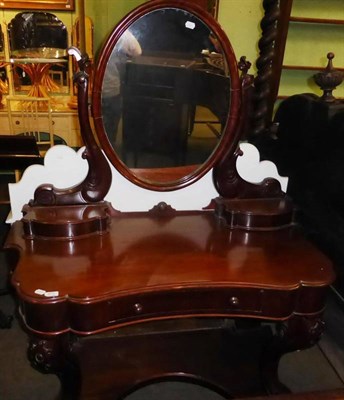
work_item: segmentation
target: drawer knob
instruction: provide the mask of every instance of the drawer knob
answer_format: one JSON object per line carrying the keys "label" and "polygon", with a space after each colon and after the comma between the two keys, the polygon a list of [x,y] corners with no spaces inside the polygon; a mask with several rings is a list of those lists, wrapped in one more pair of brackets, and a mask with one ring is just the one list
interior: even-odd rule
{"label": "drawer knob", "polygon": [[16,120],[15,123],[16,125],[20,125],[20,121],[18,120]]}
{"label": "drawer knob", "polygon": [[237,297],[233,296],[234,297],[231,297],[229,301],[231,306],[238,306],[239,304],[239,299]]}
{"label": "drawer knob", "polygon": [[136,303],[135,305],[134,303],[134,309],[136,313],[141,313],[143,309],[143,307],[140,303]]}

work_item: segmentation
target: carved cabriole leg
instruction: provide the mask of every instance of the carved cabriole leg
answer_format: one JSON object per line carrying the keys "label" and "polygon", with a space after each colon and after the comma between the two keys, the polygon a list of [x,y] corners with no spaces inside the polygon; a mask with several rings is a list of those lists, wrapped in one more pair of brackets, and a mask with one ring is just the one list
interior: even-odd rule
{"label": "carved cabriole leg", "polygon": [[34,336],[30,337],[28,349],[28,358],[32,366],[39,371],[45,373],[51,373],[56,374],[60,381],[61,385],[61,392],[58,399],[64,400],[75,399],[79,390],[80,386],[78,369],[69,360],[70,339],[68,334],[50,338]]}
{"label": "carved cabriole leg", "polygon": [[263,381],[267,391],[270,394],[276,394],[285,392],[289,392],[289,389],[278,380],[278,367],[281,357],[286,353],[309,348],[317,342],[324,330],[324,324],[320,314],[309,316],[303,316],[295,315],[286,322],[276,325],[276,332],[274,336],[274,340],[270,343],[263,354],[261,368]]}

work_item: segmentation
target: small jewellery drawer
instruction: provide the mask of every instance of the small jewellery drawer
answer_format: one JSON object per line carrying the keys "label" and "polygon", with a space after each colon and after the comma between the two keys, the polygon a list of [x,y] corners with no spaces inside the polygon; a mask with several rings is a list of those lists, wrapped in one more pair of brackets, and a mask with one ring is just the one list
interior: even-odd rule
{"label": "small jewellery drawer", "polygon": [[90,302],[90,300],[86,303],[73,301],[69,304],[72,330],[79,332],[90,333],[129,323],[151,319],[186,316],[222,316],[263,317],[266,312],[268,317],[281,318],[288,316],[292,310],[293,298],[289,292],[290,302],[286,297],[285,291],[280,293],[286,306],[281,315],[274,315],[274,305],[269,299],[273,291],[275,296],[278,291],[255,288],[227,288],[215,287],[198,289],[192,288],[186,288],[128,295],[128,296],[110,298],[104,301]]}

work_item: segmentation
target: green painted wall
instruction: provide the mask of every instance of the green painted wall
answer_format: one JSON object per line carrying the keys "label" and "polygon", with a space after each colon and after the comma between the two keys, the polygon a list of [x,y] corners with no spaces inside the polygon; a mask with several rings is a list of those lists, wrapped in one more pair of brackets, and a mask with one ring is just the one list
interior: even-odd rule
{"label": "green painted wall", "polygon": [[95,53],[98,52],[104,41],[117,23],[130,11],[139,5],[145,2],[145,0],[85,0],[85,14],[93,20],[94,26],[94,45]]}
{"label": "green painted wall", "polygon": [[259,54],[257,44],[261,34],[260,22],[263,16],[263,11],[260,0],[220,0],[219,5],[218,21],[226,33],[230,40],[237,58],[238,59],[244,54],[250,62],[253,64],[251,74],[255,69],[255,62]]}
{"label": "green painted wall", "polygon": [[[325,67],[327,63],[326,54],[331,51],[335,54],[334,66],[344,68],[344,25],[336,24],[324,24],[302,23],[290,22],[289,27],[284,62],[287,65],[297,65],[318,67],[319,70]],[[294,0],[291,15],[297,17],[303,17],[342,20],[344,23],[344,0]],[[282,72],[279,95],[284,96],[302,92],[309,92],[321,95],[321,90],[317,87],[312,78],[316,71],[308,70],[302,70],[298,71],[285,69]],[[344,83],[333,93],[338,97],[344,97]]]}
{"label": "green painted wall", "polygon": [[[257,43],[260,33],[259,23],[263,15],[261,4],[261,0],[220,0],[218,20],[222,27],[229,37],[238,59],[242,55],[246,55],[249,60],[254,61],[257,57]],[[131,10],[140,4],[144,3],[147,0],[85,0],[85,9],[86,15],[90,16],[94,22],[94,47],[97,53],[99,48],[116,23]]]}

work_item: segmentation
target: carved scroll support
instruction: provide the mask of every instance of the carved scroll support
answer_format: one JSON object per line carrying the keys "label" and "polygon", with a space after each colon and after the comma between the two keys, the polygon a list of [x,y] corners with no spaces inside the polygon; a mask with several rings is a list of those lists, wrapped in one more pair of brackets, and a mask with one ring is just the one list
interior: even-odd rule
{"label": "carved scroll support", "polygon": [[101,235],[107,232],[110,222],[110,205],[103,200],[111,186],[112,176],[109,164],[94,138],[89,120],[88,101],[88,86],[89,76],[87,72],[89,68],[89,60],[87,55],[82,56],[78,49],[70,48],[68,52],[76,57],[80,70],[74,78],[78,88],[78,110],[81,133],[85,146],[83,156],[87,161],[90,168],[84,181],[72,187],[64,189],[55,188],[52,184],[42,184],[35,191],[33,200],[23,208],[23,215],[24,236],[29,239],[40,237],[59,240],[63,239],[70,240],[95,234]]}
{"label": "carved scroll support", "polygon": [[[273,178],[267,178],[259,183],[251,183],[243,179],[239,174],[237,170],[237,158],[243,154],[239,147],[238,147],[234,154],[228,153],[219,164],[214,167],[213,174],[213,180],[220,197],[215,200],[215,211],[218,218],[231,228],[238,228],[250,230],[258,229],[263,230],[278,229],[290,226],[293,222],[293,207],[291,202],[285,195],[278,180]],[[250,124],[248,118],[252,101],[253,76],[248,74],[250,64],[243,56],[239,63],[239,68],[242,72],[241,80],[242,92],[242,109],[240,122],[238,128],[239,132],[237,137],[244,137]]]}
{"label": "carved scroll support", "polygon": [[271,344],[268,346],[262,359],[262,375],[268,394],[275,394],[290,391],[278,380],[278,365],[281,358],[285,353],[306,349],[314,345],[319,339],[324,330],[325,325],[320,315],[308,316],[303,316],[295,315],[285,323],[281,323],[276,329],[275,337]]}
{"label": "carved scroll support", "polygon": [[273,178],[267,178],[257,184],[248,182],[241,178],[236,168],[236,163],[237,159],[242,153],[239,148],[232,159],[228,161],[227,168],[222,170],[222,178],[221,192],[218,192],[223,196],[214,199],[216,216],[230,228],[238,228],[248,230],[272,230],[286,228],[294,223],[294,207],[292,202],[281,189],[279,181]]}
{"label": "carved scroll support", "polygon": [[[255,198],[278,197],[283,196],[279,182],[275,179],[269,178],[258,184],[253,184],[243,180],[237,171],[236,166],[237,158],[243,154],[239,146],[233,155],[230,150],[220,163],[214,167],[213,176],[214,180],[214,184],[219,194],[225,199],[232,198]],[[251,65],[245,57],[241,57],[238,66],[242,73],[241,77],[242,97],[241,117],[237,128],[239,132],[235,137],[242,139],[248,126],[248,118],[252,100],[253,80],[253,76],[247,73]]]}
{"label": "carved scroll support", "polygon": [[112,176],[110,167],[106,159],[94,138],[89,120],[88,101],[88,91],[89,77],[87,70],[89,67],[89,60],[87,55],[82,56],[78,49],[71,47],[68,52],[76,57],[80,70],[75,76],[74,80],[77,85],[78,91],[78,110],[80,127],[82,138],[86,147],[83,156],[87,161],[89,165],[89,171],[84,181],[73,187],[65,189],[58,189],[50,184],[45,184],[41,185],[36,189],[33,200],[30,205],[34,206],[39,205],[43,206],[64,205],[74,205],[98,202],[103,200],[111,185]]}
{"label": "carved scroll support", "polygon": [[279,181],[273,178],[267,178],[257,184],[251,183],[244,180],[239,174],[236,167],[237,159],[238,157],[243,155],[243,152],[238,148],[232,157],[222,164],[218,170],[216,167],[215,176],[215,185],[219,193],[223,198],[228,199],[238,198],[243,199],[260,198],[284,197]]}

